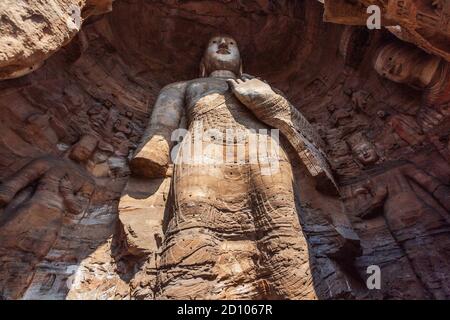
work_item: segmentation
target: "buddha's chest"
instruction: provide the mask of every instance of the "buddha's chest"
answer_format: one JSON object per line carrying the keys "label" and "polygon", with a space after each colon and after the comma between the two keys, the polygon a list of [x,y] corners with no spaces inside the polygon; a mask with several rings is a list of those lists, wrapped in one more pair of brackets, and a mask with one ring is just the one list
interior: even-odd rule
{"label": "buddha's chest", "polygon": [[200,79],[192,80],[189,84],[186,89],[186,101],[188,105],[196,104],[194,103],[202,97],[209,94],[209,93],[213,93],[224,94],[229,91],[229,87],[225,80],[221,79],[211,78],[204,78]]}
{"label": "buddha's chest", "polygon": [[228,85],[225,80],[208,78],[191,81],[186,90],[186,113],[188,121],[191,125],[193,121],[202,122],[203,127],[218,129],[235,128],[250,128],[255,129],[265,127],[252,113],[248,108],[239,101],[229,89]]}

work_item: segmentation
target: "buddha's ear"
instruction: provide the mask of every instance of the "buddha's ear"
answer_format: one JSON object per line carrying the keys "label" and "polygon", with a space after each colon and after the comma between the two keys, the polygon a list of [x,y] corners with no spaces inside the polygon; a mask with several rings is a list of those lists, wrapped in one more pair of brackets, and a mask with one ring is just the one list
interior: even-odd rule
{"label": "buddha's ear", "polygon": [[243,68],[242,59],[240,59],[239,71],[238,78],[242,78],[243,74]]}
{"label": "buddha's ear", "polygon": [[206,68],[203,57],[200,64],[200,77],[203,78],[207,77],[206,70]]}

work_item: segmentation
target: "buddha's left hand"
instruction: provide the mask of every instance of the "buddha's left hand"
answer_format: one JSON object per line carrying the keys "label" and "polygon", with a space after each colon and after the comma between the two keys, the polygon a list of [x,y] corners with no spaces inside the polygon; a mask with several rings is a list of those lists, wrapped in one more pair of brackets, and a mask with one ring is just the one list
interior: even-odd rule
{"label": "buddha's left hand", "polygon": [[275,96],[276,94],[272,89],[270,85],[261,80],[257,78],[249,79],[244,78],[242,79],[231,79],[227,81],[230,88],[236,97],[245,105],[250,106],[262,103]]}

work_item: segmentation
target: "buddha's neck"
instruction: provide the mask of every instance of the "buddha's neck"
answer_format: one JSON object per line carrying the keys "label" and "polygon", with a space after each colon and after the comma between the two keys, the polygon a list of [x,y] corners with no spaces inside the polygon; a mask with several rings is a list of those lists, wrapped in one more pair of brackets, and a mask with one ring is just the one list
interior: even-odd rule
{"label": "buddha's neck", "polygon": [[228,79],[232,78],[235,79],[236,77],[235,73],[231,72],[233,71],[225,70],[214,70],[209,76],[209,77],[218,78],[223,78]]}

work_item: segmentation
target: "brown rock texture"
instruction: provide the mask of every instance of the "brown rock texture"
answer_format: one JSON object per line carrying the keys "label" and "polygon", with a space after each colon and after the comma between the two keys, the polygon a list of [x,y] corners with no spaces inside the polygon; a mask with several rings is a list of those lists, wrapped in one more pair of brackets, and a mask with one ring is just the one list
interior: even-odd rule
{"label": "brown rock texture", "polygon": [[111,10],[112,0],[84,0],[28,1],[18,2],[14,0],[4,0],[0,5],[1,22],[0,27],[0,79],[8,79],[22,76],[35,70],[41,66],[46,59],[65,45],[76,35],[85,19],[92,15],[102,14]]}
{"label": "brown rock texture", "polygon": [[372,5],[378,6],[382,15],[381,24],[386,27],[396,36],[404,41],[410,42],[418,46],[428,52],[442,57],[450,62],[450,3],[445,0],[413,0],[409,1],[397,0],[359,0],[355,1],[343,0],[324,0],[325,10],[324,21],[353,25],[365,25],[369,16],[367,8]]}
{"label": "brown rock texture", "polygon": [[[325,1],[325,6],[318,1],[228,1],[115,0],[109,13],[111,1],[81,1],[56,0],[53,7],[38,1],[0,3],[0,79],[0,121],[0,298],[5,299],[152,299],[182,297],[194,292],[196,298],[296,298],[295,291],[305,284],[297,282],[294,276],[279,280],[269,276],[282,269],[282,275],[303,275],[310,271],[313,293],[303,298],[334,299],[449,299],[450,185],[450,81],[448,29],[419,25],[415,16],[395,17],[390,10],[395,1],[379,3],[392,22],[414,37],[400,39],[389,30],[369,30],[362,26],[364,17],[355,4],[368,5],[370,1]],[[224,33],[233,36],[239,45],[245,73],[264,79],[304,115],[319,136],[341,195],[325,194],[302,161],[292,161],[292,175],[299,190],[295,190],[298,219],[293,245],[274,240],[264,249],[264,233],[284,237],[264,222],[261,237],[243,233],[233,239],[210,237],[208,226],[184,233],[175,233],[173,212],[172,167],[166,163],[165,177],[157,179],[143,175],[131,175],[129,164],[146,134],[147,124],[160,90],[168,84],[198,78],[200,61],[209,37]],[[63,13],[74,3],[81,5],[82,29],[71,29]],[[370,290],[366,284],[369,265],[381,268],[381,289]],[[290,292],[279,292],[275,281],[285,281]],[[300,260],[308,264],[291,267],[300,252],[305,253]],[[408,1],[413,8],[423,9],[425,1]],[[191,265],[204,271],[200,276],[187,271]],[[233,195],[234,184],[223,188],[224,194]],[[219,234],[231,225],[216,223]],[[190,256],[183,255],[197,245],[203,245]],[[287,148],[288,156],[296,157],[296,150]],[[448,9],[448,1],[441,1],[442,12]],[[346,8],[356,9],[350,17]],[[205,249],[205,238],[212,242]],[[284,252],[280,256],[269,252]]]}

